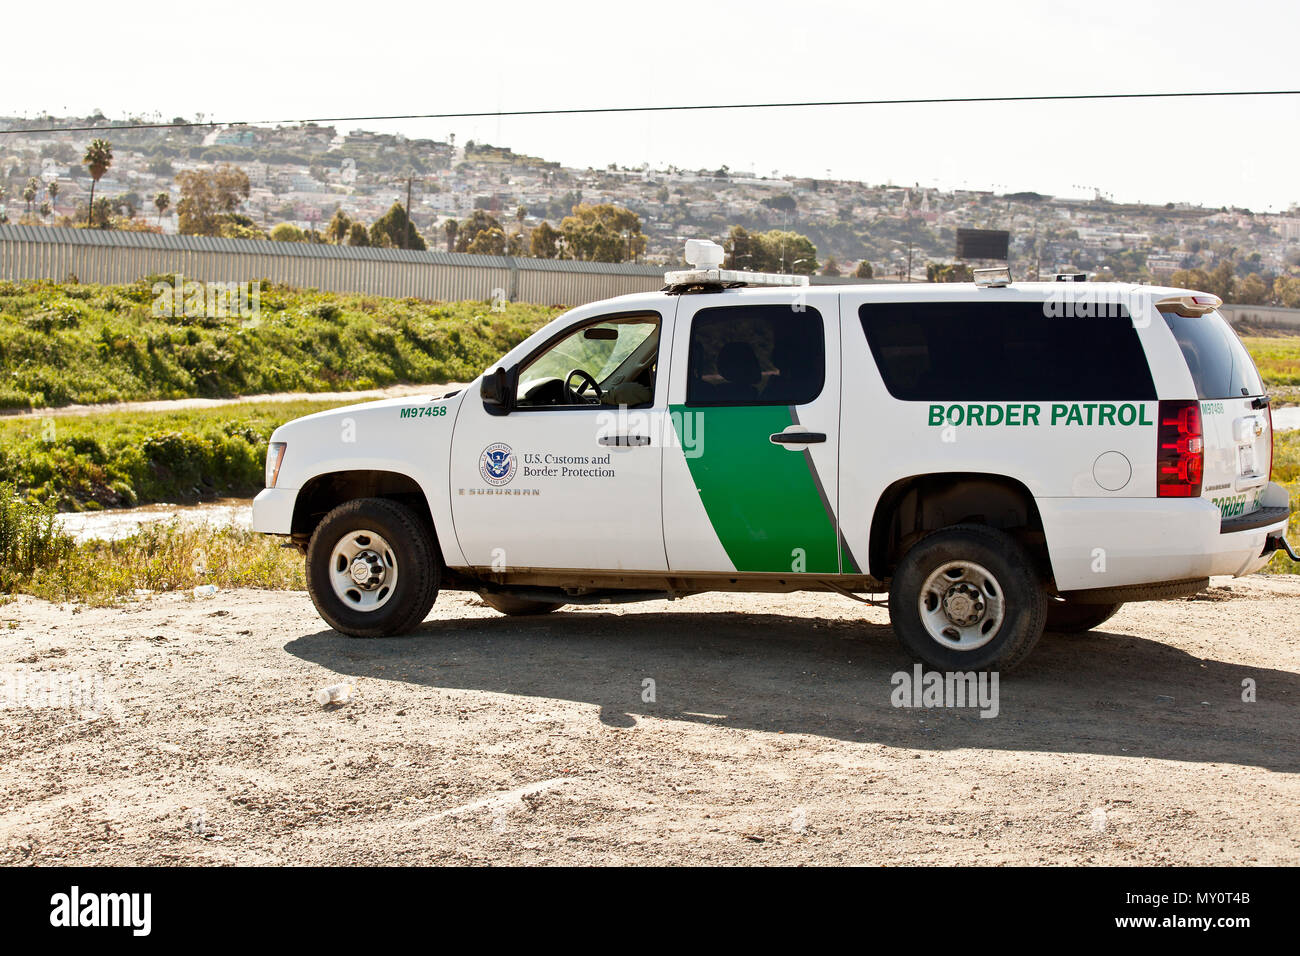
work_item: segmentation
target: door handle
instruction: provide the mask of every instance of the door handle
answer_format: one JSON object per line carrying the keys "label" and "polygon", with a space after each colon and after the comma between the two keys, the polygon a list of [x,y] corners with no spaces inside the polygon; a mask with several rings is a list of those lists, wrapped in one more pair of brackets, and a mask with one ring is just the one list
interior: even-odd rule
{"label": "door handle", "polygon": [[769,441],[778,444],[809,444],[826,442],[828,436],[824,433],[812,432],[792,432],[787,431],[769,435]]}
{"label": "door handle", "polygon": [[612,436],[603,436],[598,439],[598,443],[605,446],[629,447],[646,446],[650,444],[651,440],[648,436],[638,435],[614,435]]}

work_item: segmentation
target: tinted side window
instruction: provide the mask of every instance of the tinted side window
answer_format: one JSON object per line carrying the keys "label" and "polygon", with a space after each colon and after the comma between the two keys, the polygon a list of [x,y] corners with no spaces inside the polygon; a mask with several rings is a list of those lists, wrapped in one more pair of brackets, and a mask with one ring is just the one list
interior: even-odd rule
{"label": "tinted side window", "polygon": [[866,337],[887,389],[896,399],[920,401],[988,401],[1120,399],[1151,400],[1157,396],[1138,334],[1126,312],[1109,317],[1046,317],[1042,303],[953,302],[863,304],[858,311]]}
{"label": "tinted side window", "polygon": [[1200,399],[1221,399],[1264,394],[1263,383],[1249,354],[1235,333],[1216,311],[1204,316],[1185,317],[1172,313],[1161,313],[1176,339],[1187,364]]}
{"label": "tinted side window", "polygon": [[810,403],[821,393],[825,375],[825,351],[823,321],[819,312],[811,308],[796,313],[789,305],[759,305],[704,309],[693,318],[688,359],[687,403],[691,405],[798,405]]}

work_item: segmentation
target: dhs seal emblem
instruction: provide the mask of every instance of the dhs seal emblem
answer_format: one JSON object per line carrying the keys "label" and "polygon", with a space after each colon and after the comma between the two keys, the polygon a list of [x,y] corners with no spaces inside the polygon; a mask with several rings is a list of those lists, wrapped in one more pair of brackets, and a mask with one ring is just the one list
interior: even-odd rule
{"label": "dhs seal emblem", "polygon": [[484,450],[480,457],[480,473],[485,482],[493,486],[502,486],[511,482],[516,470],[516,460],[510,446],[504,443],[493,443]]}

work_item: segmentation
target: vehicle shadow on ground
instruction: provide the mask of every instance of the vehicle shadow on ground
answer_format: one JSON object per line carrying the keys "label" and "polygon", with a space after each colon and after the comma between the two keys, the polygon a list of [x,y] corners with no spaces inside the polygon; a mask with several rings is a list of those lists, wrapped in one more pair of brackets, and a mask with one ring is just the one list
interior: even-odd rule
{"label": "vehicle shadow on ground", "polygon": [[[1256,766],[1283,772],[1300,772],[1300,674],[1196,657],[1160,642],[1103,630],[1081,636],[1045,635],[1029,660],[1013,673],[1000,675],[997,717],[981,719],[978,709],[892,707],[893,674],[913,669],[888,625],[774,613],[560,613],[539,617],[430,620],[414,636],[356,641],[328,629],[289,641],[286,651],[345,676],[581,702],[599,706],[603,723],[628,728],[641,716],[771,732],[810,734],[849,741],[934,750],[972,748],[1108,755]],[[1245,679],[1254,680],[1259,702],[1242,702]],[[646,679],[654,681],[654,701],[643,700]]]}

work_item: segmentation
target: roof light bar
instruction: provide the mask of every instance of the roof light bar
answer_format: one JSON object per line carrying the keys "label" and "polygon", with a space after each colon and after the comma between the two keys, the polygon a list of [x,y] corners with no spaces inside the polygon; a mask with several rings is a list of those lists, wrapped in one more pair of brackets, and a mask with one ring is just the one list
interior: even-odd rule
{"label": "roof light bar", "polygon": [[668,287],[667,291],[680,291],[686,289],[716,289],[746,286],[806,286],[810,284],[809,276],[803,275],[749,272],[719,268],[725,257],[725,250],[714,241],[693,239],[686,242],[685,258],[693,269],[665,272],[665,281]]}

